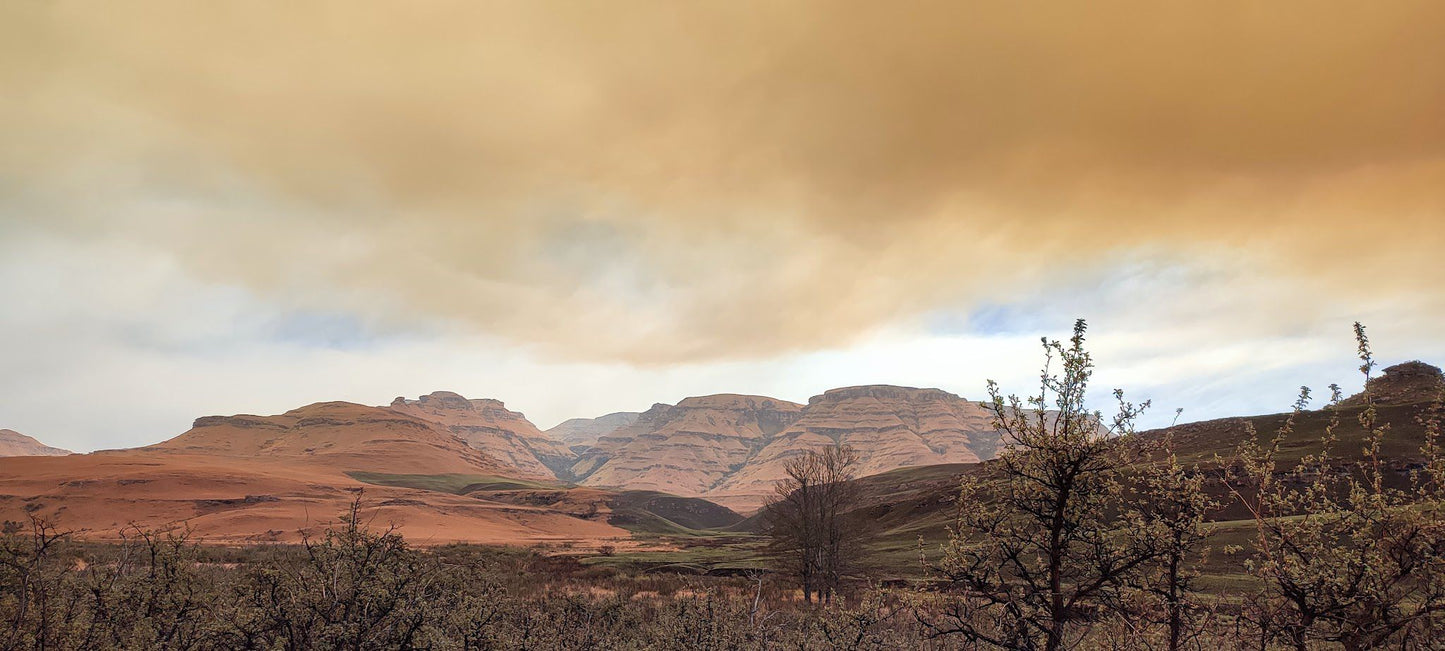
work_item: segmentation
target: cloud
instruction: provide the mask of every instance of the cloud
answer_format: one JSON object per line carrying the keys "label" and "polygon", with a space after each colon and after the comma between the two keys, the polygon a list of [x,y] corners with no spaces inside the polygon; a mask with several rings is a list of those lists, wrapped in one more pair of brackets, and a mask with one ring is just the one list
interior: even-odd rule
{"label": "cloud", "polygon": [[1102,3],[533,3],[425,2],[404,7],[342,3],[8,3],[0,19],[0,232],[42,230],[73,242],[145,248],[204,283],[243,288],[285,309],[354,313],[370,324],[494,335],[556,360],[662,364],[764,357],[848,345],[888,327],[922,322],[938,310],[999,303],[1136,256],[1161,256],[1186,266],[1217,259],[1237,265],[1242,292],[1264,282],[1288,288],[1290,310],[1263,304],[1274,330],[1302,327],[1329,305],[1394,301],[1408,309],[1437,309],[1445,223],[1445,7],[1437,2],[1167,4],[1113,0]]}
{"label": "cloud", "polygon": [[695,395],[726,392],[761,394],[801,402],[832,387],[879,383],[940,387],[967,397],[981,398],[986,378],[997,379],[1008,391],[1029,392],[1037,381],[1040,336],[1063,337],[1076,316],[1091,319],[1090,349],[1098,363],[1094,397],[1099,408],[1109,408],[1108,389],[1122,387],[1133,400],[1153,399],[1157,406],[1144,425],[1167,424],[1175,407],[1184,407],[1186,420],[1279,410],[1290,404],[1298,385],[1357,387],[1348,322],[1357,318],[1370,324],[1380,358],[1386,364],[1417,357],[1438,363],[1445,358],[1445,343],[1437,337],[1439,304],[1402,303],[1400,297],[1363,304],[1322,305],[1297,327],[1280,331],[1273,312],[1305,310],[1289,284],[1251,280],[1226,259],[1184,268],[1165,257],[1133,259],[1088,273],[1061,274],[994,307],[960,313],[932,312],[927,332],[904,323],[875,330],[844,349],[778,354],[762,360],[722,360],[655,365],[546,359],[497,336],[358,318],[278,303],[249,288],[198,282],[180,260],[157,257],[148,247],[101,240],[82,244],[52,234],[10,232],[0,240],[0,342],[0,424],[72,450],[152,444],[183,432],[198,415],[245,413],[275,414],[312,402],[341,400],[375,405],[444,388],[475,397],[500,398],[544,428],[571,417],[634,410]]}

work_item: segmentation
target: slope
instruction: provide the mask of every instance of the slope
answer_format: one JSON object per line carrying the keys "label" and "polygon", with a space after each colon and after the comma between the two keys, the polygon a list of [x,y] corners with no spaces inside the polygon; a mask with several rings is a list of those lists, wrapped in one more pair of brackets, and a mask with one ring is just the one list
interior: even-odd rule
{"label": "slope", "polygon": [[437,424],[472,447],[530,476],[570,480],[570,468],[577,455],[564,444],[546,435],[520,413],[508,410],[501,401],[489,399],[468,399],[453,392],[437,391],[413,401],[398,396],[390,406],[391,410]]}
{"label": "slope", "polygon": [[18,520],[35,514],[90,539],[114,539],[130,527],[157,528],[184,525],[209,542],[295,541],[341,512],[363,487],[379,525],[394,524],[420,545],[458,541],[513,544],[549,541],[586,541],[627,539],[626,530],[549,508],[489,501],[411,488],[367,485],[348,473],[449,473],[526,482],[544,478],[510,466],[466,444],[436,423],[384,408],[344,403],[319,403],[274,416],[201,417],[190,431],[163,443],[143,448],[48,458],[23,457],[0,459],[0,518]]}
{"label": "slope", "polygon": [[72,454],[69,450],[48,446],[33,438],[9,429],[0,429],[0,457],[21,456],[62,456]]}

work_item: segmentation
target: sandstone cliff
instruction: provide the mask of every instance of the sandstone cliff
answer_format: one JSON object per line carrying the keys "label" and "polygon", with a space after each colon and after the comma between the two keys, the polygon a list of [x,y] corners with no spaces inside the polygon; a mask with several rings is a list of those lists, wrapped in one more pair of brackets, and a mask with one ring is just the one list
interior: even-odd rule
{"label": "sandstone cliff", "polygon": [[994,457],[1000,444],[1000,434],[992,426],[992,416],[979,404],[941,390],[877,385],[834,389],[812,398],[798,420],[776,436],[743,467],[714,489],[711,494],[732,496],[732,503],[759,501],[769,494],[776,481],[783,478],[785,463],[809,450],[836,444],[852,447],[859,455],[858,476],[869,475],[909,466],[976,462]]}
{"label": "sandstone cliff", "polygon": [[791,402],[759,396],[723,394],[685,399],[674,406],[659,404],[643,413],[634,424],[601,437],[595,446],[582,454],[571,471],[587,485],[625,487],[636,490],[654,490],[690,496],[705,494],[752,458],[771,438],[798,418],[803,406]]}
{"label": "sandstone cliff", "polygon": [[831,390],[810,400],[807,406],[759,396],[720,395],[689,398],[675,405],[656,404],[631,425],[601,436],[593,447],[581,453],[571,470],[584,484],[660,491],[707,498],[741,510],[761,506],[782,474],[787,461],[811,449],[837,444],[853,447],[860,457],[859,476],[873,474],[907,466],[974,462],[995,457],[1001,438],[982,406],[941,390],[883,386],[864,386]]}
{"label": "sandstone cliff", "polygon": [[453,392],[439,391],[421,397],[414,401],[399,397],[390,404],[391,410],[436,423],[472,447],[529,475],[569,480],[571,476],[568,470],[577,456],[567,445],[546,435],[520,413],[508,410],[501,401],[489,399],[467,399]]}

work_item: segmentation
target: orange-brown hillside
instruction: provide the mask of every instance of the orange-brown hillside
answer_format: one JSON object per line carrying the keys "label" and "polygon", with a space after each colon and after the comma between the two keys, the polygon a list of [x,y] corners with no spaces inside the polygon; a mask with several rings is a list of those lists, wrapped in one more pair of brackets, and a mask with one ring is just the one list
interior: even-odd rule
{"label": "orange-brown hillside", "polygon": [[598,519],[581,518],[553,509],[417,489],[367,485],[352,477],[354,473],[452,473],[460,476],[534,478],[535,472],[518,470],[466,444],[437,423],[386,408],[343,403],[319,403],[274,416],[207,417],[199,419],[193,429],[169,441],[144,448],[49,458],[20,457],[0,459],[0,519],[17,520],[33,513],[90,538],[113,539],[128,527],[158,528],[186,523],[196,534],[211,542],[292,541],[340,513],[363,487],[369,504],[379,507],[376,524],[398,524],[406,536],[420,543],[462,541],[500,543],[627,538],[627,532]]}
{"label": "orange-brown hillside", "polygon": [[389,409],[342,402],[312,404],[277,416],[218,416],[198,418],[191,430],[148,449],[313,465],[341,471],[384,469],[396,473],[425,472],[432,473],[465,472],[531,478],[550,476],[509,464],[467,445],[437,423]]}

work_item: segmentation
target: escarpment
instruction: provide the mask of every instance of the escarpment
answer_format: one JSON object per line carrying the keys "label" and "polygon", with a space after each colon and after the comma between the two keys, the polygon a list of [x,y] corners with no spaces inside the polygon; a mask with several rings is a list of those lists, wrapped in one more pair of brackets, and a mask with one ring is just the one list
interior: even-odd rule
{"label": "escarpment", "polygon": [[390,405],[390,410],[436,423],[467,444],[527,474],[567,480],[571,478],[569,469],[576,459],[576,454],[564,443],[548,436],[518,412],[508,410],[501,401],[492,399],[468,399],[454,392],[437,391],[412,401],[398,396]]}
{"label": "escarpment", "polygon": [[982,406],[942,390],[876,385],[833,389],[811,399],[806,406],[771,398],[727,394],[689,398],[674,405],[658,404],[642,414],[635,423],[600,437],[595,445],[581,454],[570,470],[587,485],[618,486],[701,496],[741,509],[755,508],[764,502],[776,481],[782,478],[788,461],[810,450],[832,445],[847,445],[859,453],[858,475],[867,475],[907,466],[976,462],[996,455],[1001,435],[992,427],[992,418]]}
{"label": "escarpment", "polygon": [[797,419],[803,406],[791,402],[759,396],[722,394],[684,399],[676,405],[657,404],[639,416],[636,422],[600,438],[595,446],[581,455],[571,470],[584,484],[598,486],[623,486],[638,490],[654,490],[684,495],[704,494],[749,460],[770,438]]}

